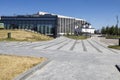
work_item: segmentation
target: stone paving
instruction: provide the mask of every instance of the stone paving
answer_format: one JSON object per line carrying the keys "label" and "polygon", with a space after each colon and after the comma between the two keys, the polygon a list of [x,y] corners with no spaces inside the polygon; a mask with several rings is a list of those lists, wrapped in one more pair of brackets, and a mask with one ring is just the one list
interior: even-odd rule
{"label": "stone paving", "polygon": [[98,37],[93,37],[86,40],[75,40],[64,37],[60,37],[58,38],[50,41],[34,42],[0,42],[0,53],[5,54],[12,54],[24,56],[46,57],[52,61],[42,68],[43,69],[38,70],[26,79],[27,80],[120,80],[120,74],[116,67],[115,66],[116,64],[120,64],[120,51],[107,48],[107,45],[101,42],[100,41]]}

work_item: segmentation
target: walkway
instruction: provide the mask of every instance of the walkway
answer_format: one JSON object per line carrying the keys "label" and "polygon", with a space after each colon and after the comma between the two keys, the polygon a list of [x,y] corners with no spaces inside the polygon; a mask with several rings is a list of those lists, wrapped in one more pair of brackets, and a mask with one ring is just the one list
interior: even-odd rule
{"label": "walkway", "polygon": [[101,43],[97,37],[93,37],[89,39],[85,40],[77,40],[69,39],[65,37],[60,37],[56,39],[51,41],[36,42],[30,43],[32,42],[1,42],[0,45],[0,53],[7,54],[13,54],[25,56],[48,57],[46,58],[48,58],[52,61],[48,63],[48,64],[41,69],[37,71],[32,75],[27,78],[26,80],[120,80],[120,74],[118,70],[117,70],[115,66],[116,64],[120,64],[120,51],[107,48],[107,45],[103,43]]}

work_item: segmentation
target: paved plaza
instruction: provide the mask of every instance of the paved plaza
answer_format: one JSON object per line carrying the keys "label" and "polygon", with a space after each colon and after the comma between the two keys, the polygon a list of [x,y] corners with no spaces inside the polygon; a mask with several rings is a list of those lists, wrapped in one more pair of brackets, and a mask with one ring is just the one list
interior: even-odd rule
{"label": "paved plaza", "polygon": [[31,75],[26,78],[26,80],[120,80],[120,74],[115,65],[118,64],[120,65],[120,51],[107,48],[108,45],[102,42],[100,42],[100,39],[96,36],[85,40],[75,40],[64,37],[59,37],[55,39],[50,41],[34,42],[0,42],[0,53],[4,54],[8,54],[13,55],[13,54],[22,56],[26,56],[45,57],[47,58],[51,61],[47,64],[42,68],[36,71]]}

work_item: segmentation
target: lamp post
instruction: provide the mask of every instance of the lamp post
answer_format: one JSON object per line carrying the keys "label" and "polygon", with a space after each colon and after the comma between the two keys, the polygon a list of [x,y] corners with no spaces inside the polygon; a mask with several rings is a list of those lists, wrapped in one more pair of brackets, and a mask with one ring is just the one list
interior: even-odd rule
{"label": "lamp post", "polygon": [[119,33],[119,25],[118,27],[119,22],[118,15],[116,17],[117,24],[116,25],[118,29],[117,33]]}
{"label": "lamp post", "polygon": [[119,23],[118,15],[116,16],[117,24],[117,28]]}

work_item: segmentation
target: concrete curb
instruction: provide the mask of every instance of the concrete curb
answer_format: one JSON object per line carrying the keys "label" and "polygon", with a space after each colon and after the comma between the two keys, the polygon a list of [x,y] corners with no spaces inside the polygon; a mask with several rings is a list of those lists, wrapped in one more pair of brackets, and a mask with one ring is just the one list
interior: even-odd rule
{"label": "concrete curb", "polygon": [[42,63],[37,65],[23,73],[13,79],[14,80],[24,80],[31,75],[36,71],[37,71],[37,70],[42,68],[50,62],[52,61],[48,59],[47,61],[43,62]]}

